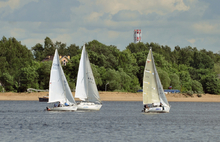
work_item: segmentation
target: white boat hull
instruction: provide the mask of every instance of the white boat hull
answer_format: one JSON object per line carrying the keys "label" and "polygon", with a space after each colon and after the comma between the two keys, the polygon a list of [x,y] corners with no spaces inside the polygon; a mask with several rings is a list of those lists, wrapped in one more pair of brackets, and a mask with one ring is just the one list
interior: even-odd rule
{"label": "white boat hull", "polygon": [[169,113],[170,109],[170,107],[169,106],[166,106],[162,107],[150,107],[149,109],[147,108],[143,111],[146,113]]}
{"label": "white boat hull", "polygon": [[47,111],[76,111],[77,110],[77,106],[60,106],[62,107],[58,107],[48,108],[47,106]]}
{"label": "white boat hull", "polygon": [[100,110],[100,109],[102,106],[102,104],[97,104],[89,102],[80,102],[77,106],[77,110]]}

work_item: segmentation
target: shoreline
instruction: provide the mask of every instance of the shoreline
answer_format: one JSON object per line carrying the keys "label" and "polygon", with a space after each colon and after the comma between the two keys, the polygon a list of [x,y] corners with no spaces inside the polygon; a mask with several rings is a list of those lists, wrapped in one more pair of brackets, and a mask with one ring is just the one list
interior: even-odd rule
{"label": "shoreline", "polygon": [[[196,93],[192,96],[194,97],[186,96],[184,94],[178,93],[168,93],[170,94],[166,94],[166,95],[168,102],[220,102],[220,95],[202,94],[202,97],[197,97]],[[47,96],[48,92],[37,92],[27,93],[29,92],[19,93],[10,92],[6,92],[4,93],[0,93],[0,101],[39,101],[39,97]],[[102,101],[139,101],[141,102],[143,97],[142,96],[142,92],[140,93],[121,92],[99,92],[100,97]],[[75,96],[75,92],[72,92],[73,96]],[[75,99],[76,101],[80,101],[79,99]]]}

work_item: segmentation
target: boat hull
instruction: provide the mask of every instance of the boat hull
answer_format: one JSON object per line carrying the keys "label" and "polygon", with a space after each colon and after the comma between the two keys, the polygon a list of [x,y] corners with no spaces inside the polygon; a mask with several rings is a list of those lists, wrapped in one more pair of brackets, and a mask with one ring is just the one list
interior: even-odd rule
{"label": "boat hull", "polygon": [[152,107],[148,109],[147,108],[143,111],[146,113],[169,113],[170,109],[170,107],[169,106],[166,106],[162,107]]}
{"label": "boat hull", "polygon": [[39,97],[39,102],[48,102],[48,97]]}
{"label": "boat hull", "polygon": [[49,108],[47,106],[47,111],[76,111],[77,110],[77,106],[63,106],[59,107],[55,107]]}
{"label": "boat hull", "polygon": [[77,106],[77,110],[100,110],[100,109],[102,106],[102,104],[97,104],[89,102],[80,102]]}

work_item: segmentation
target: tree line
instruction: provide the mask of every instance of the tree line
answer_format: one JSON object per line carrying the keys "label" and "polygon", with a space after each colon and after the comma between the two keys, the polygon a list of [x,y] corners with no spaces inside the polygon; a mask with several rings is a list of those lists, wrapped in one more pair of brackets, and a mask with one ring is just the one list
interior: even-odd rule
{"label": "tree line", "polygon": [[[98,40],[94,40],[86,43],[86,47],[97,86],[99,91],[105,91],[106,87],[108,91],[118,91],[135,92],[143,86],[143,73],[146,60],[150,47],[152,48],[153,53],[156,66],[164,89],[168,89],[168,87],[172,85],[172,89],[178,89],[182,92],[190,91],[197,92],[201,92],[213,94],[220,94],[220,80],[218,76],[220,73],[220,53],[214,53],[211,51],[206,51],[205,49],[199,50],[195,47],[188,46],[183,48],[176,46],[173,51],[168,45],[163,46],[156,43],[145,43],[141,42],[136,44],[130,43],[123,52],[113,45],[108,46],[97,41]],[[42,60],[48,56],[54,55],[55,49],[58,49],[58,53],[62,56],[66,55],[71,57],[66,66],[62,66],[69,84],[70,88],[74,89],[76,84],[78,68],[81,54],[82,46],[80,47],[74,44],[68,46],[64,43],[58,42],[54,42],[48,37],[45,38],[44,45],[38,43],[29,50],[26,46],[22,44],[14,38],[7,38],[3,36],[0,42],[0,92],[4,87],[5,91],[23,92],[27,90],[27,88],[48,89],[51,65],[52,61],[46,61],[42,62]]]}

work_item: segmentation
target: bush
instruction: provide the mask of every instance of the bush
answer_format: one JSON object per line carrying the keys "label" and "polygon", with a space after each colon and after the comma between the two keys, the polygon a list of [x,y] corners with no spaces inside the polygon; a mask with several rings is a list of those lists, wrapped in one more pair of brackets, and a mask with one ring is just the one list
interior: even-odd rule
{"label": "bush", "polygon": [[193,97],[193,93],[195,92],[192,91],[187,91],[186,94],[192,97]]}
{"label": "bush", "polygon": [[192,80],[192,91],[197,92],[203,92],[203,88],[201,83],[196,80]]}

